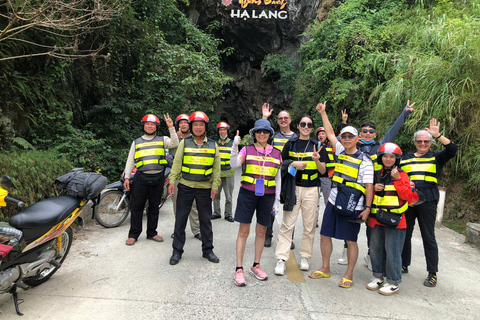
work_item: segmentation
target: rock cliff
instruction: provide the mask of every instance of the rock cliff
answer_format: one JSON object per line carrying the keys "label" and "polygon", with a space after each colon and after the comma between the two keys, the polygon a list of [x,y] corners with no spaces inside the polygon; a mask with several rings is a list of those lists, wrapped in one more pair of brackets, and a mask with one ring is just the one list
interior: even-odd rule
{"label": "rock cliff", "polygon": [[214,35],[224,40],[224,47],[233,47],[233,54],[223,56],[222,67],[226,75],[231,76],[234,80],[224,98],[219,104],[215,112],[221,119],[230,123],[234,129],[240,129],[244,135],[252,127],[255,120],[261,117],[261,105],[265,102],[269,102],[275,113],[283,109],[289,109],[292,103],[291,98],[274,84],[271,76],[262,69],[262,62],[268,54],[284,54],[294,63],[298,61],[298,50],[301,44],[306,40],[303,34],[308,25],[316,19],[324,19],[335,0],[192,0],[186,9],[189,19],[203,29],[207,28],[213,22],[219,26]]}

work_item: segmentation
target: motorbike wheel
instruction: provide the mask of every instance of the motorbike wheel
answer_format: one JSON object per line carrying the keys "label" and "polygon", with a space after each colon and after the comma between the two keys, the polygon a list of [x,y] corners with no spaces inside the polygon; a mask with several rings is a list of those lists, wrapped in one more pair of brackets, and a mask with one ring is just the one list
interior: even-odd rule
{"label": "motorbike wheel", "polygon": [[163,191],[161,198],[160,204],[159,205],[159,209],[163,207],[163,206],[166,201],[170,196],[168,193],[168,185],[166,186],[164,186]]}
{"label": "motorbike wheel", "polygon": [[123,202],[121,207],[117,210],[113,209],[116,207],[123,196],[123,192],[116,190],[110,190],[105,192],[101,195],[99,203],[96,207],[94,217],[97,222],[101,225],[106,228],[111,228],[116,227],[120,225],[125,221],[128,216],[130,209],[130,201],[128,197],[125,198]]}
{"label": "motorbike wheel", "polygon": [[[52,267],[45,269],[36,276],[27,278],[23,280],[24,283],[32,287],[37,286],[45,282],[53,276],[53,274],[60,268],[53,265],[50,266]],[[65,259],[70,249],[71,245],[73,241],[73,232],[70,226],[62,235],[62,249],[57,254],[55,258],[56,261],[61,264]],[[53,242],[52,246],[55,247],[55,242]]]}

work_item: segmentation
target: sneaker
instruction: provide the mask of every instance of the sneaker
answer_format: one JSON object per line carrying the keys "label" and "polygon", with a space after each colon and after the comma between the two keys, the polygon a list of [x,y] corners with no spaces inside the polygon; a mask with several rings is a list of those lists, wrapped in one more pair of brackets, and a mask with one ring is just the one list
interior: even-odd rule
{"label": "sneaker", "polygon": [[245,280],[244,273],[243,269],[239,269],[235,271],[235,275],[234,279],[235,285],[241,287],[246,286],[246,282]]}
{"label": "sneaker", "polygon": [[260,265],[255,266],[257,267],[253,267],[253,265],[250,269],[250,274],[258,279],[258,280],[263,281],[267,280],[268,279],[268,275],[261,269]]}
{"label": "sneaker", "polygon": [[368,254],[364,256],[364,259],[367,265],[367,268],[371,271],[372,271],[372,267],[370,255]]}
{"label": "sneaker", "polygon": [[401,268],[402,272],[403,273],[408,273],[409,271],[408,270],[408,266],[402,266],[402,270]]}
{"label": "sneaker", "polygon": [[429,274],[425,280],[424,281],[424,285],[428,287],[435,287],[437,282],[437,278],[436,275],[432,274],[429,273]]}
{"label": "sneaker", "polygon": [[390,284],[387,283],[379,289],[379,293],[383,295],[389,296],[391,295],[398,294],[399,290],[399,286],[398,285]]}
{"label": "sneaker", "polygon": [[281,259],[278,259],[274,272],[275,275],[283,276],[285,273],[285,261]]}
{"label": "sneaker", "polygon": [[370,283],[367,285],[367,289],[374,291],[375,291],[382,287],[384,283],[384,280],[376,277],[375,277],[373,278],[372,278]]}
{"label": "sneaker", "polygon": [[343,248],[342,254],[341,258],[338,259],[338,264],[342,265],[346,265],[348,264],[347,253],[347,248]]}
{"label": "sneaker", "polygon": [[308,259],[304,257],[301,257],[300,268],[300,270],[304,271],[308,271],[309,270],[309,266]]}
{"label": "sneaker", "polygon": [[268,236],[266,236],[265,240],[264,247],[271,247],[272,243],[272,237]]}

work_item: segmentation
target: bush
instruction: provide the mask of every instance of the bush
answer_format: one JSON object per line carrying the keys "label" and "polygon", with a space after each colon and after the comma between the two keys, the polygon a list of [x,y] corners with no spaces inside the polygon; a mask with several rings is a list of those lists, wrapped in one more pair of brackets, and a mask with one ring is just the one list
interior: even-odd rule
{"label": "bush", "polygon": [[[9,151],[11,152],[2,151],[0,154],[1,174],[9,175],[15,187],[10,192],[11,196],[24,202],[28,206],[47,198],[58,196],[59,190],[54,187],[54,180],[59,176],[64,174],[72,169],[72,165],[61,155],[55,152],[47,151]],[[19,208],[12,206],[0,209],[0,221],[7,221],[13,215],[19,211]]]}

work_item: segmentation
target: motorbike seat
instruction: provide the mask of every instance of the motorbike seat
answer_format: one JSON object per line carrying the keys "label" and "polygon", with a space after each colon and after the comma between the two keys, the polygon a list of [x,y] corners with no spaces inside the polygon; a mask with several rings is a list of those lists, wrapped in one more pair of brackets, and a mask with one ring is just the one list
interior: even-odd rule
{"label": "motorbike seat", "polygon": [[44,227],[51,227],[59,223],[64,219],[79,206],[81,199],[68,195],[62,195],[57,197],[43,200],[32,205],[21,211],[17,214],[10,218],[9,223],[12,226],[19,229],[28,229]]}

